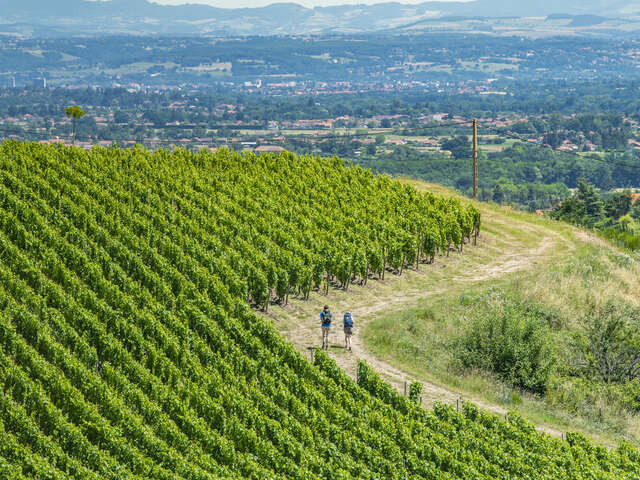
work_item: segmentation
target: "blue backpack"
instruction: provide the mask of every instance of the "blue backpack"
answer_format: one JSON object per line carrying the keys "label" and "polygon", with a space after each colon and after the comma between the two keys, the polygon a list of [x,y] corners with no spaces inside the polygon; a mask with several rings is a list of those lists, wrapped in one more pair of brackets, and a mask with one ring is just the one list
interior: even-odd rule
{"label": "blue backpack", "polygon": [[345,313],[344,316],[344,327],[347,328],[352,328],[353,326],[353,322],[352,317],[350,313]]}

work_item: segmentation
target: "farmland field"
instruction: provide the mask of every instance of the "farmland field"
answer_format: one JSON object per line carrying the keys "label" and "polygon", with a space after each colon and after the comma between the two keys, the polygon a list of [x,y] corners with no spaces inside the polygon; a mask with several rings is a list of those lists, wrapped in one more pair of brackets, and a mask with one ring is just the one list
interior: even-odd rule
{"label": "farmland field", "polygon": [[358,362],[356,383],[326,354],[317,351],[311,364],[257,312],[299,300],[402,274],[414,265],[427,270],[436,255],[468,249],[481,224],[477,208],[455,197],[435,195],[334,159],[282,155],[241,155],[223,150],[215,154],[141,149],[79,149],[6,142],[0,148],[0,476],[4,478],[135,478],[190,479],[245,478],[332,478],[466,478],[636,478],[640,473],[639,453],[628,443],[614,450],[596,446],[579,434],[567,434],[565,440],[538,433],[515,412],[503,420],[465,403],[457,410],[437,403],[430,412],[417,405],[420,385],[411,385],[411,399],[398,394],[365,362]]}

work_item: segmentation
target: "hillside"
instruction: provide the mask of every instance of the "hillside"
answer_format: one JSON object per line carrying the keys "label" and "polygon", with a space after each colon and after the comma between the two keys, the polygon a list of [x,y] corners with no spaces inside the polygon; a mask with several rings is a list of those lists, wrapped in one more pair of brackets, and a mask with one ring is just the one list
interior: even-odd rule
{"label": "hillside", "polygon": [[191,479],[236,478],[479,478],[636,478],[640,473],[639,453],[627,443],[615,450],[594,446],[578,434],[568,434],[565,441],[540,434],[514,413],[505,422],[464,403],[460,412],[441,404],[428,412],[396,393],[365,363],[359,363],[357,385],[327,355],[317,352],[313,366],[254,311],[277,301],[298,303],[317,289],[329,292],[406,269],[432,259],[438,252],[462,248],[478,225],[476,210],[454,198],[436,196],[357,168],[348,168],[338,159],[324,160],[287,154],[263,156],[246,155],[110,149],[82,150],[7,142],[0,147],[0,470],[1,478],[180,478]]}
{"label": "hillside", "polygon": [[[349,292],[335,291],[328,297],[312,295],[309,301],[293,303],[284,308],[274,308],[268,314],[299,350],[306,352],[309,347],[318,345],[318,331],[314,314],[324,302],[341,311],[351,309],[356,319],[353,356],[343,351],[341,334],[334,335],[331,356],[355,379],[358,358],[365,359],[401,393],[406,383],[416,379],[424,383],[423,404],[428,407],[439,401],[454,406],[461,400],[469,400],[502,417],[508,410],[515,410],[536,424],[539,429],[560,437],[567,431],[579,431],[600,442],[615,446],[622,437],[637,443],[639,428],[634,402],[636,382],[606,385],[590,373],[591,381],[561,366],[544,397],[532,394],[482,370],[460,368],[455,354],[457,343],[472,321],[485,314],[495,315],[496,303],[500,308],[513,302],[535,307],[551,325],[550,339],[562,364],[576,364],[575,337],[583,333],[588,309],[614,301],[639,307],[640,290],[635,280],[640,273],[640,264],[637,259],[609,245],[594,235],[561,222],[552,221],[533,214],[509,210],[492,204],[476,203],[482,215],[483,228],[477,246],[466,246],[464,251],[446,258],[438,255],[430,268],[408,269],[403,276],[370,283],[366,288],[354,287]],[[419,189],[452,196],[457,194],[440,186],[409,179],[401,180]],[[300,327],[293,322],[295,318],[305,318]]]}
{"label": "hillside", "polygon": [[[371,5],[361,4],[350,4],[308,8],[294,2],[277,2],[256,8],[222,8],[187,1],[182,5],[162,5],[146,0],[59,0],[54,3],[46,0],[25,0],[21,2],[0,0],[2,32],[38,37],[61,36],[84,34],[158,34],[181,35],[206,34],[220,36],[349,33],[368,33],[389,29],[409,27],[409,31],[426,27],[421,22],[434,22],[435,31],[480,32],[499,34],[571,35],[575,34],[624,35],[637,29],[636,21],[639,10],[636,3],[623,0],[612,2],[565,0],[561,2],[547,0],[539,2],[507,2],[503,0],[441,1],[404,4],[400,2],[384,2]],[[556,13],[552,26],[530,21],[532,16],[543,18]],[[602,15],[619,19],[605,28],[588,29],[608,20],[594,15]],[[575,21],[571,22],[571,15],[576,15]]]}

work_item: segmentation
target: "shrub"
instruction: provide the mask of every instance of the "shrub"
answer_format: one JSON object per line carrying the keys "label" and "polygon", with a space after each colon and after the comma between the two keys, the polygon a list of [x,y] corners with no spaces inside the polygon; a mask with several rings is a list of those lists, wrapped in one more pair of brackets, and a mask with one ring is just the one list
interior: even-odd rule
{"label": "shrub", "polygon": [[545,393],[548,382],[555,368],[556,361],[554,353],[550,345],[550,330],[547,321],[540,308],[533,308],[526,302],[499,294],[486,300],[487,308],[476,310],[466,331],[458,342],[456,351],[459,359],[466,368],[478,368],[490,371],[511,384],[535,393]]}
{"label": "shrub", "polygon": [[609,301],[603,305],[591,305],[584,317],[584,329],[577,342],[577,349],[579,356],[577,363],[582,373],[588,377],[595,376],[605,383],[620,383],[640,378],[640,309],[618,301]]}

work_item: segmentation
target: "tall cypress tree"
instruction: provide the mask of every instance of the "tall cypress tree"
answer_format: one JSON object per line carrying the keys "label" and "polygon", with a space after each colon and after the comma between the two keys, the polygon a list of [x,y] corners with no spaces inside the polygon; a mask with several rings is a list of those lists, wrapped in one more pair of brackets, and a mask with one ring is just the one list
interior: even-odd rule
{"label": "tall cypress tree", "polygon": [[582,177],[578,182],[578,190],[576,195],[579,202],[583,204],[584,212],[583,225],[590,227],[605,217],[604,203],[601,197],[596,190],[594,186],[590,184]]}

